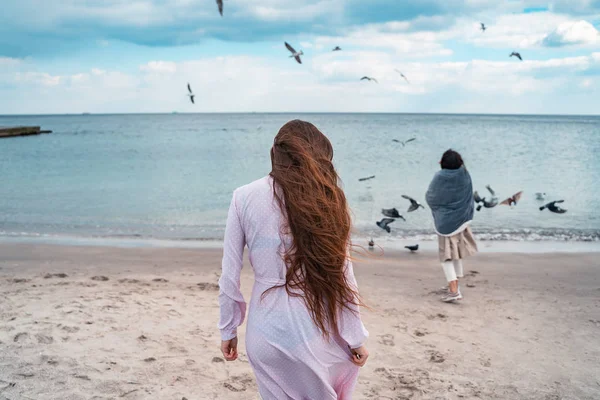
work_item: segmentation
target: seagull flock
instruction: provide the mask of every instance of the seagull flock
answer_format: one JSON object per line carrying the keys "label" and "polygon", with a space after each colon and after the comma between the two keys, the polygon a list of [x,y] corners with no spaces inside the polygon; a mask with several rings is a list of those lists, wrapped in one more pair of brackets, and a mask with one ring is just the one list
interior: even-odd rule
{"label": "seagull flock", "polygon": [[[304,54],[302,50],[296,51],[288,42],[284,42],[285,46],[291,54],[289,57],[294,59],[300,64],[302,64],[302,60],[301,58]],[[223,0],[216,0],[217,5],[219,14],[223,17],[224,8],[224,4]],[[366,81],[378,83],[376,78],[367,76],[363,76],[359,81]],[[515,57],[522,61],[523,61],[521,54],[517,52],[513,51],[508,57]],[[191,92],[190,86],[188,82],[188,95],[193,105],[194,103],[194,96]],[[480,30],[484,33],[488,29],[486,25],[482,22],[480,22]],[[406,83],[410,83],[408,79],[402,72],[397,69],[395,69],[406,82]],[[332,49],[333,52],[342,51],[342,50],[338,45]]]}
{"label": "seagull flock", "polygon": [[[295,59],[298,64],[302,64],[302,58],[300,57],[304,55],[303,50],[297,51],[287,42],[283,42],[288,51],[291,53],[289,57]],[[224,10],[224,0],[216,0],[218,11],[221,16],[223,16]],[[363,76],[359,81],[365,81],[378,83],[378,80],[376,78],[368,76]],[[513,51],[509,56],[510,58],[515,57],[522,61],[524,61],[520,53]],[[190,86],[188,82],[188,95],[193,105],[194,103],[194,96],[191,92]],[[410,85],[410,81],[400,70],[396,69],[394,70],[399,73],[401,78],[403,78]],[[483,22],[480,22],[480,29],[482,33],[485,33],[488,28]],[[334,52],[342,51],[342,48],[340,46],[336,46],[331,50]]]}
{"label": "seagull flock", "polygon": [[[523,191],[520,191],[500,202],[495,190],[489,185],[484,186],[490,194],[482,197],[477,190],[473,192],[473,199],[476,206],[476,210],[480,211],[484,208],[490,209],[500,205],[505,205],[512,208],[519,203],[523,195]],[[392,230],[391,226],[398,218],[406,222],[407,220],[398,210],[395,206],[391,208],[385,208],[380,211],[384,218],[375,222],[375,225],[390,234]],[[561,208],[558,204],[564,203],[564,200],[554,200],[539,207],[539,211],[548,210],[553,213],[560,214],[564,214],[568,210]],[[425,207],[415,199],[407,195],[400,196],[410,202],[410,204],[406,212],[411,213]],[[392,139],[392,141],[403,145],[403,148],[407,144],[415,141],[417,137],[413,137],[404,141],[397,139]],[[538,202],[544,202],[547,195],[543,192],[536,192],[535,197]],[[372,175],[358,179],[359,182],[369,181],[376,178]],[[404,246],[412,252],[416,252],[419,249],[418,244],[413,246]],[[368,243],[369,249],[373,249],[375,245],[373,238],[371,238]]]}

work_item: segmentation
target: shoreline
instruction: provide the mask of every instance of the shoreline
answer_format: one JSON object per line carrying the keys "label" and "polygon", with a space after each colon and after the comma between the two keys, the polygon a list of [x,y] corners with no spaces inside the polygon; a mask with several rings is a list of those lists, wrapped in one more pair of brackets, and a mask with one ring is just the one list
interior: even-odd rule
{"label": "shoreline", "polygon": [[[62,236],[56,235],[54,236],[22,236],[18,237],[12,236],[0,236],[0,245],[48,245],[68,247],[102,247],[125,248],[156,248],[220,250],[223,246],[222,240],[213,240],[191,239],[186,240],[176,239],[130,238],[100,237]],[[595,253],[600,252],[600,241],[563,241],[541,240],[537,241],[513,240],[480,240],[476,237],[480,253],[528,253],[532,254],[545,253]],[[437,240],[386,238],[375,238],[375,243],[386,251],[404,251],[404,246],[411,245],[418,243],[422,252],[430,251],[437,252]],[[354,236],[353,240],[355,245],[366,247],[368,238],[363,236]]]}

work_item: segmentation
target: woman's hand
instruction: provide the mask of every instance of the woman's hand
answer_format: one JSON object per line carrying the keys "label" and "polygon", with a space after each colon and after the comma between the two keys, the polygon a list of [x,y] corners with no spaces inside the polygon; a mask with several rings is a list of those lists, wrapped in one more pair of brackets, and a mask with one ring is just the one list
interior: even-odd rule
{"label": "woman's hand", "polygon": [[226,361],[232,361],[236,360],[238,356],[237,347],[238,341],[237,337],[234,337],[233,339],[222,341],[221,346],[221,350],[224,357]]}
{"label": "woman's hand", "polygon": [[356,365],[360,367],[364,366],[369,356],[369,353],[365,346],[361,346],[361,347],[355,349],[351,349],[352,355],[352,362]]}

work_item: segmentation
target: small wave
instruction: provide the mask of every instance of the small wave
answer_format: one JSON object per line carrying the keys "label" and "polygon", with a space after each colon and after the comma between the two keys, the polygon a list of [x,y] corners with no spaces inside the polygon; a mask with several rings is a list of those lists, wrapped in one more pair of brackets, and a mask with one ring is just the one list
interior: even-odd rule
{"label": "small wave", "polygon": [[[117,234],[84,234],[72,232],[46,233],[27,231],[0,231],[0,237],[17,238],[62,238],[66,237],[83,239],[116,240],[156,240],[178,242],[223,242],[223,231],[219,230],[205,230],[202,236],[174,236],[172,231],[158,232],[154,231],[150,234],[141,233]],[[563,230],[533,229],[511,230],[474,230],[474,235],[478,241],[503,241],[536,242],[548,241],[561,242],[600,242],[600,231],[592,230]],[[380,240],[390,240],[433,241],[437,240],[437,235],[428,230],[397,230],[388,235],[384,232],[375,232],[358,230],[352,235],[356,238],[372,238]]]}

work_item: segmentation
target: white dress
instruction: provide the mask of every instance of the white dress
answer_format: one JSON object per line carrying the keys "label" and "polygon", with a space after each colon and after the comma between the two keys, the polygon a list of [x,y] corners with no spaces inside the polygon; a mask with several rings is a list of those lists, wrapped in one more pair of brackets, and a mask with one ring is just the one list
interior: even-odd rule
{"label": "white dress", "polygon": [[[224,241],[224,250],[219,299],[221,312],[219,326],[222,340],[229,340],[237,335],[237,327],[243,323],[246,310],[246,303],[240,290],[240,275],[243,263],[243,252],[246,244],[255,278],[249,308],[246,335],[246,347],[250,363],[255,373],[260,394],[263,400],[351,399],[359,368],[352,363],[350,348],[359,348],[368,336],[357,309],[356,313],[346,310],[340,313],[339,325],[340,335],[326,341],[315,325],[302,299],[288,295],[285,288],[273,289],[261,299],[263,292],[271,287],[285,283],[286,266],[281,257],[283,245],[280,236],[282,216],[273,193],[273,181],[271,177],[266,177],[235,190],[229,211]],[[347,278],[352,285],[356,285],[351,262],[347,261],[346,270]]]}

